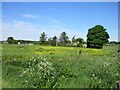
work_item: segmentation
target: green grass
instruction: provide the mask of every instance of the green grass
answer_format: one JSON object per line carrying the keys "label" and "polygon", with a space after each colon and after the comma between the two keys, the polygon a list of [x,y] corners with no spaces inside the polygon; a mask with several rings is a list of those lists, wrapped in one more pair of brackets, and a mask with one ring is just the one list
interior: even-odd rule
{"label": "green grass", "polygon": [[[2,59],[3,63],[2,66],[3,72],[2,71],[3,79],[3,80],[2,84],[3,88],[11,87],[12,88],[34,87],[34,88],[38,87],[64,88],[104,88],[102,87],[107,88],[116,87],[116,81],[120,79],[120,75],[118,65],[119,67],[120,62],[118,60],[118,51],[117,53],[118,47],[116,46],[106,46],[105,45],[103,49],[91,49],[87,48],[71,47],[58,47],[48,46],[30,45],[32,46],[24,45],[13,45],[3,44],[2,55]],[[43,59],[46,59],[46,65],[49,61],[55,69],[55,75],[52,75],[56,78],[52,79],[48,74],[47,78],[35,79],[40,77],[41,76],[36,73],[40,70],[37,66],[37,65],[42,62]],[[27,67],[30,71],[34,75],[29,76],[30,81],[28,81],[33,83],[31,84],[23,82],[25,81],[27,77],[27,73],[25,74],[26,78],[21,78],[20,76],[26,69]],[[37,63],[34,62],[34,59],[30,59],[34,56]],[[30,62],[31,64],[29,69],[28,67],[28,63]],[[36,69],[36,72],[32,71],[30,70]],[[81,50],[81,54],[79,54],[79,50]],[[43,71],[39,71],[44,74]],[[47,68],[47,66],[44,67]],[[38,83],[40,84],[35,84]]]}

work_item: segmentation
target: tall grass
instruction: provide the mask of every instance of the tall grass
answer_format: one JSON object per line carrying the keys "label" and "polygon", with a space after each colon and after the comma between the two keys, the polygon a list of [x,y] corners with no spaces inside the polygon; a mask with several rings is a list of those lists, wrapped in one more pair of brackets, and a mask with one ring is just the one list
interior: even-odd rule
{"label": "tall grass", "polygon": [[[115,88],[116,86],[116,81],[120,79],[120,74],[118,66],[120,65],[118,58],[117,46],[112,46],[104,47],[102,50],[98,49],[79,48],[73,47],[62,47],[42,46],[30,46],[10,45],[3,45],[3,54],[2,58],[3,62],[2,67],[3,71],[2,76],[3,74],[3,88],[7,87],[18,88],[28,87],[35,88]],[[81,50],[81,54],[79,54],[79,50]],[[13,82],[12,84],[9,82]]]}

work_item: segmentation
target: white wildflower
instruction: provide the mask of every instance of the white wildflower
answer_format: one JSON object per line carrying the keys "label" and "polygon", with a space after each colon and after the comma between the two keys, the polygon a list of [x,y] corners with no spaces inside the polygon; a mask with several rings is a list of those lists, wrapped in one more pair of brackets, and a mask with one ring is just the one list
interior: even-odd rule
{"label": "white wildflower", "polygon": [[117,76],[120,74],[117,72],[116,75]]}
{"label": "white wildflower", "polygon": [[22,75],[21,73],[20,77],[24,76]]}
{"label": "white wildflower", "polygon": [[101,83],[101,79],[100,78],[99,83]]}
{"label": "white wildflower", "polygon": [[95,74],[92,74],[93,77],[95,77]]}

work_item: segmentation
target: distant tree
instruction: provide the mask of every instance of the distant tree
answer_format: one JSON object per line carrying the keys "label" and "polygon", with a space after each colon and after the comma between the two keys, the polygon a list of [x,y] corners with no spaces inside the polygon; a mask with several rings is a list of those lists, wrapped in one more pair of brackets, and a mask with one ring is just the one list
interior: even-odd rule
{"label": "distant tree", "polygon": [[18,44],[18,40],[14,40],[13,42],[14,44]]}
{"label": "distant tree", "polygon": [[51,36],[49,39],[48,37],[48,44],[51,45],[52,40]]}
{"label": "distant tree", "polygon": [[43,32],[40,37],[40,44],[46,44],[47,34],[46,36],[45,32]]}
{"label": "distant tree", "polygon": [[72,42],[69,40],[66,42],[69,44]]}
{"label": "distant tree", "polygon": [[84,41],[83,38],[78,38],[76,39],[77,45],[77,47],[82,47]]}
{"label": "distant tree", "polygon": [[57,46],[57,37],[55,35],[52,39],[51,44],[53,46]]}
{"label": "distant tree", "polygon": [[99,25],[94,26],[96,27],[91,28],[88,30],[87,39],[87,47],[90,48],[98,48],[98,49],[102,48],[104,44],[108,42],[109,36],[109,35],[106,31],[106,30],[103,26]]}
{"label": "distant tree", "polygon": [[78,38],[77,37],[76,42],[82,43],[81,44],[84,42],[83,38]]}
{"label": "distant tree", "polygon": [[116,41],[115,41],[110,41],[109,44],[115,44],[116,45],[120,43]]}
{"label": "distant tree", "polygon": [[13,44],[14,42],[14,38],[13,37],[9,37],[8,36],[7,41],[9,44]]}
{"label": "distant tree", "polygon": [[66,46],[67,42],[68,44],[68,39],[69,39],[66,33],[67,32],[62,32],[60,35],[59,39],[60,43],[64,46]]}
{"label": "distant tree", "polygon": [[33,43],[34,45],[38,45],[39,43],[39,41],[34,41]]}
{"label": "distant tree", "polygon": [[25,40],[19,40],[17,41],[21,44],[25,44]]}

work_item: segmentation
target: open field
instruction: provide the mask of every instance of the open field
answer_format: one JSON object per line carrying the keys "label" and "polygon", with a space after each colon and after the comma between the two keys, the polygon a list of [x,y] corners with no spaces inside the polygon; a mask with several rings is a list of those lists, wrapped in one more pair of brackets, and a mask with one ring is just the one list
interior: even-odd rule
{"label": "open field", "polygon": [[103,49],[94,49],[75,47],[56,47],[48,46],[28,45],[13,45],[3,44],[1,50],[2,48],[2,70],[3,68],[2,77],[2,87],[5,88],[24,88],[28,87],[35,88],[82,88],[115,88],[116,86],[116,81],[120,79],[120,75],[118,65],[119,67],[120,63],[118,60],[118,54],[117,49],[118,51],[118,46],[106,46],[105,45]]}

